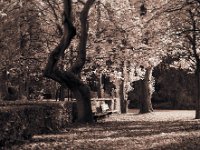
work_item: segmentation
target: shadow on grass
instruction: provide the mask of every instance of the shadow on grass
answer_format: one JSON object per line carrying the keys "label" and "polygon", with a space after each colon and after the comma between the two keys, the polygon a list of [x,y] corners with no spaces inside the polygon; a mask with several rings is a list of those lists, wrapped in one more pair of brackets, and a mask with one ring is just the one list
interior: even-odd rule
{"label": "shadow on grass", "polygon": [[180,138],[180,142],[176,143],[170,143],[166,145],[160,145],[156,147],[148,149],[151,150],[158,150],[156,149],[163,150],[184,150],[182,149],[187,150],[199,150],[200,148],[200,135],[195,137],[194,136],[186,137],[182,137]]}
{"label": "shadow on grass", "polygon": [[[101,122],[93,124],[74,124],[67,128],[66,131],[50,134],[33,136],[35,137],[26,143],[19,145],[23,147],[23,145],[30,144],[39,144],[43,143],[47,144],[62,143],[73,146],[77,144],[77,148],[81,148],[81,146],[87,147],[94,147],[99,144],[105,146],[104,149],[109,149],[111,144],[112,144],[111,140],[122,139],[131,139],[128,141],[135,140],[147,137],[154,137],[154,135],[171,134],[169,133],[178,134],[181,132],[200,132],[200,122],[191,120],[192,121],[162,121],[158,122],[138,121],[117,121]],[[195,143],[192,138],[186,137],[182,137],[181,143],[176,144],[176,143],[169,145],[165,145],[164,149],[171,149],[178,146],[186,146],[189,140]],[[156,147],[152,149],[163,149],[163,144],[162,147]],[[118,144],[123,141],[120,141],[114,144]],[[197,146],[200,146],[200,143],[197,142]],[[152,142],[156,142],[156,141],[152,138]],[[198,142],[200,141],[198,136]],[[150,140],[146,142],[151,142]],[[124,143],[120,145],[125,145]],[[131,146],[136,146],[135,144]]]}
{"label": "shadow on grass", "polygon": [[85,139],[97,138],[99,139],[107,137],[113,138],[120,137],[131,137],[150,136],[164,133],[181,132],[185,131],[187,132],[196,131],[200,130],[200,123],[191,121],[191,122],[176,121],[174,122],[137,122],[128,122],[115,121],[111,122],[99,123],[94,124],[84,125],[77,125],[77,124],[68,128],[66,132],[64,132],[53,134],[46,135],[42,136],[37,136],[30,141],[33,142],[40,142],[40,141],[44,142],[45,140],[50,141],[63,141],[63,139],[70,140]]}

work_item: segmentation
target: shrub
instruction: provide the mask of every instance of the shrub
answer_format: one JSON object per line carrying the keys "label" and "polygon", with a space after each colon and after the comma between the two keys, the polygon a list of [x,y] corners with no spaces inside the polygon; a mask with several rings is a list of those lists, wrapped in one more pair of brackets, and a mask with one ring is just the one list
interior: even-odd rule
{"label": "shrub", "polygon": [[30,139],[34,134],[48,133],[52,132],[56,132],[61,130],[65,128],[71,123],[72,123],[73,117],[73,110],[75,103],[71,102],[13,102],[5,103],[7,102],[3,102],[1,103],[0,104],[0,127],[1,125],[0,131],[1,137],[0,135],[0,140],[1,146],[2,146],[8,143],[17,141],[22,140]]}

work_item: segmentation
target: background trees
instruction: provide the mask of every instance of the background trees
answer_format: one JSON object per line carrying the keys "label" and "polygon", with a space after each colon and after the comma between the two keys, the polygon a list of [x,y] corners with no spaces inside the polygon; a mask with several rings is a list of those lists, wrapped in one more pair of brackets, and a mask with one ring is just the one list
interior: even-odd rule
{"label": "background trees", "polygon": [[[76,38],[73,39],[69,47],[63,53],[61,59],[56,62],[58,69],[68,70],[72,71],[77,70],[75,74],[79,74],[84,81],[89,83],[97,92],[98,97],[120,97],[121,113],[127,112],[127,93],[132,89],[131,84],[133,81],[142,80],[140,87],[142,95],[140,98],[141,106],[140,108],[143,113],[152,111],[151,100],[151,96],[154,90],[154,80],[152,77],[152,70],[167,56],[189,62],[186,64],[191,64],[189,70],[198,73],[199,52],[199,1],[195,0],[183,1],[185,0],[167,1],[162,0],[155,2],[150,0],[142,1],[137,1],[122,0],[118,1],[97,1],[89,12],[88,24],[88,42],[82,46],[87,48],[87,56],[83,55],[79,57],[79,51],[82,45],[79,44],[82,32],[80,27],[82,22],[78,19],[85,2],[83,1],[73,1],[73,10],[71,19],[77,31]],[[27,2],[21,0],[19,1],[2,1],[0,6],[1,10],[0,15],[1,22],[0,27],[3,32],[0,36],[0,44],[2,52],[0,68],[2,71],[1,97],[8,95],[8,87],[14,88],[17,93],[16,99],[25,96],[29,99],[34,99],[45,93],[51,93],[51,97],[55,97],[57,88],[60,86],[55,82],[42,78],[42,72],[45,67],[46,61],[52,49],[60,43],[59,39],[63,36],[64,32],[62,28],[63,16],[63,1],[51,1],[47,0],[41,1]],[[80,69],[74,68],[74,64],[82,66],[84,63],[77,64],[81,57],[85,57],[86,64],[81,72]]]}
{"label": "background trees", "polygon": [[[56,18],[57,13],[58,14],[62,12],[59,9],[61,2],[55,3],[53,9],[48,5],[52,4],[47,1],[33,2],[27,2],[22,0],[20,1],[2,1],[1,5],[2,9],[2,13],[4,14],[1,18],[1,30],[3,31],[1,35],[2,58],[1,69],[3,73],[6,78],[2,79],[2,92],[2,98],[8,95],[7,86],[13,86],[18,93],[17,99],[21,99],[22,95],[29,99],[36,98],[41,94],[42,87],[48,84],[51,85],[51,84],[55,86],[55,83],[49,82],[42,78],[42,71],[44,67],[46,59],[48,55],[49,49],[57,43],[60,34],[56,25],[60,23],[61,18]],[[52,89],[45,88],[44,92],[47,92]]]}
{"label": "background trees", "polygon": [[[90,47],[91,49],[89,53],[90,57],[88,58],[91,62],[95,62],[98,67],[96,70],[100,70],[100,72],[108,72],[108,74],[113,76],[113,81],[119,85],[116,85],[117,93],[121,92],[120,93],[120,97],[122,112],[126,112],[126,107],[127,93],[131,88],[130,84],[132,81],[145,78],[145,71],[147,80],[143,80],[145,85],[143,87],[143,92],[147,94],[142,99],[141,104],[141,112],[151,112],[151,95],[153,91],[152,86],[153,85],[152,74],[151,73],[154,67],[159,64],[162,59],[168,52],[165,47],[170,41],[166,37],[169,35],[162,35],[168,27],[160,26],[167,24],[167,20],[165,17],[159,18],[154,17],[160,12],[160,8],[162,5],[161,1],[157,4],[152,5],[149,1],[145,2],[137,1],[133,2],[129,1],[110,2],[102,1],[96,5],[96,14],[97,17],[90,21],[94,22],[90,30],[92,39],[95,47]],[[141,66],[145,70],[140,74],[134,75]],[[146,110],[142,109],[143,102],[149,105]],[[95,57],[95,53],[102,55]],[[146,9],[144,13],[142,9]]]}
{"label": "background trees", "polygon": [[[200,104],[199,95],[200,91],[199,86],[199,78],[200,80],[199,73],[200,73],[199,66],[200,66],[199,59],[200,58],[199,53],[199,42],[198,42],[200,37],[199,26],[200,21],[199,8],[199,1],[193,0],[189,1],[175,1],[175,4],[171,4],[167,7],[166,12],[170,13],[169,18],[170,18],[171,26],[171,31],[173,34],[172,38],[182,42],[179,46],[181,50],[179,54],[181,59],[182,58],[186,60],[184,61],[189,61],[191,65],[190,66],[191,70],[195,73],[197,83],[197,87],[196,106],[196,118],[200,118],[199,110]],[[177,4],[176,6],[174,5]]]}

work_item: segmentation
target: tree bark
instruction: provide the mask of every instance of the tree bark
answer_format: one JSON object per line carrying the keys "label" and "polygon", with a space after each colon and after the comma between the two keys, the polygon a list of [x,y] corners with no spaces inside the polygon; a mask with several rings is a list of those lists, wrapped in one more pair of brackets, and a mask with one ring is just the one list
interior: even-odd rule
{"label": "tree bark", "polygon": [[125,94],[124,89],[124,80],[121,79],[119,87],[119,94],[120,98],[119,96],[120,99],[121,113],[124,113],[122,114],[127,113],[128,108],[127,104],[127,100],[125,99],[124,92]]}
{"label": "tree bark", "polygon": [[125,63],[123,60],[121,63],[121,70],[120,68],[122,75],[122,79],[120,79],[119,90],[120,105],[121,107],[120,106],[121,110],[121,113],[127,113],[128,109],[127,98],[126,100],[125,93],[125,85],[124,87],[125,81],[124,82],[125,78],[125,72],[124,71]]}
{"label": "tree bark", "polygon": [[152,75],[153,67],[151,66],[147,68],[146,69],[145,77],[143,83],[143,87],[141,88],[144,90],[140,93],[144,95],[142,96],[140,102],[141,100],[140,109],[140,113],[149,113],[153,111],[152,102],[151,104],[152,90]]}
{"label": "tree bark", "polygon": [[6,96],[8,92],[7,91],[8,86],[7,85],[7,70],[3,70],[5,71],[2,71],[1,82],[0,86],[1,94],[1,98],[0,96],[1,100]]}
{"label": "tree bark", "polygon": [[92,112],[91,107],[90,91],[88,86],[84,85],[81,85],[79,88],[74,91],[73,92],[75,96],[75,97],[77,100],[77,105],[78,109],[77,114],[78,112],[77,116],[78,115],[77,121],[80,122],[92,122],[93,120]]}
{"label": "tree bark", "polygon": [[197,52],[197,34],[196,32],[197,26],[194,14],[193,13],[190,9],[189,12],[189,13],[192,25],[192,35],[190,36],[189,34],[185,36],[187,37],[189,41],[192,46],[193,55],[196,61],[196,65],[195,74],[197,82],[197,92],[196,107],[196,113],[195,117],[196,119],[200,119],[200,60],[199,56]]}
{"label": "tree bark", "polygon": [[56,100],[63,101],[65,100],[65,87],[61,85],[57,90],[56,93]]}
{"label": "tree bark", "polygon": [[98,93],[98,98],[103,98],[104,96],[104,92],[102,82],[102,73],[100,73],[99,77],[98,88],[97,95]]}
{"label": "tree bark", "polygon": [[195,118],[198,119],[200,119],[200,66],[199,68],[200,64],[200,60],[198,58],[196,72],[197,86],[197,93],[196,108],[196,114]]}
{"label": "tree bark", "polygon": [[86,59],[86,47],[88,35],[88,23],[87,21],[89,9],[90,9],[95,0],[89,0],[85,3],[80,15],[81,29],[78,48],[78,53],[76,61],[68,70],[64,71],[65,70],[60,70],[58,66],[57,67],[58,61],[64,54],[64,51],[68,48],[72,40],[76,34],[76,29],[73,25],[71,19],[72,5],[72,1],[70,0],[64,0],[64,23],[63,21],[64,28],[63,32],[64,30],[63,36],[59,44],[51,53],[48,60],[44,73],[45,76],[54,80],[62,85],[63,85],[70,89],[77,100],[77,121],[82,122],[93,122],[93,117],[91,108],[90,93],[88,86],[81,81],[79,75],[85,63]]}

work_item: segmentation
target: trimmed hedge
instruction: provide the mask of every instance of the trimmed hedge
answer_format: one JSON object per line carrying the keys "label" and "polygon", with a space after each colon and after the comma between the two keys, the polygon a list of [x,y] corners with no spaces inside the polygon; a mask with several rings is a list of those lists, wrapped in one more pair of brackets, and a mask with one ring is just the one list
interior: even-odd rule
{"label": "trimmed hedge", "polygon": [[39,134],[55,132],[65,129],[73,120],[73,115],[75,103],[73,102],[52,102],[48,101],[42,102],[18,102],[14,101],[16,102],[1,102],[0,105],[0,127],[1,125],[0,132],[1,136],[0,137],[0,146],[3,146],[11,142],[19,141],[24,140],[30,139],[34,134]]}

